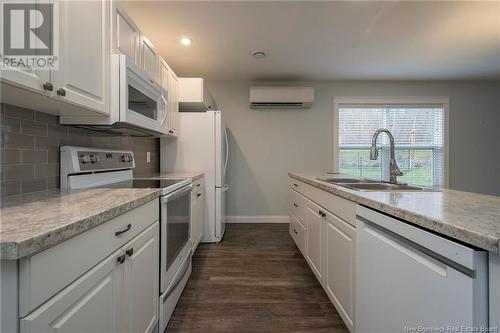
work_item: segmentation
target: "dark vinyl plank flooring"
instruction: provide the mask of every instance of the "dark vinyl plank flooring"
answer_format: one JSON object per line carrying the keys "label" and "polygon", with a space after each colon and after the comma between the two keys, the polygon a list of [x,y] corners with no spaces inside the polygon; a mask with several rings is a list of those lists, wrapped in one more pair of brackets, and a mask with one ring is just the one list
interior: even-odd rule
{"label": "dark vinyl plank flooring", "polygon": [[219,244],[200,244],[193,257],[193,269],[192,274],[165,332],[324,332],[341,333],[348,332],[339,315],[330,301],[288,233],[288,224],[228,224],[223,241]]}

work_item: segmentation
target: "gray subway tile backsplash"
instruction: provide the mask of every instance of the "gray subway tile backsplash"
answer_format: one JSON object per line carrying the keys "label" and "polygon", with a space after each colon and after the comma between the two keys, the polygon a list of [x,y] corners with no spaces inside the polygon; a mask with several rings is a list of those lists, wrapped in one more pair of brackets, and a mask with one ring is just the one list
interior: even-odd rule
{"label": "gray subway tile backsplash", "polygon": [[[1,196],[22,194],[59,187],[59,146],[67,145],[85,146],[99,148],[132,150],[136,156],[136,174],[150,174],[159,172],[159,139],[149,138],[140,138],[112,135],[79,128],[60,126],[57,116],[6,104],[0,104],[1,146]],[[146,164],[146,155],[147,151],[151,152],[151,162]]]}

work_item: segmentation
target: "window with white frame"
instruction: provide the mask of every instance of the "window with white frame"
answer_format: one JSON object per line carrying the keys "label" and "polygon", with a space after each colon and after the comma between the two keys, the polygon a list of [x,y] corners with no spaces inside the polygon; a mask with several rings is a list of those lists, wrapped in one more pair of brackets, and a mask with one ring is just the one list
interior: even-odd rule
{"label": "window with white frame", "polygon": [[386,128],[392,133],[395,139],[395,152],[397,163],[404,175],[397,178],[400,182],[433,187],[443,187],[446,183],[445,179],[446,175],[446,122],[448,103],[446,99],[423,100],[381,99],[364,99],[357,101],[353,99],[335,99],[335,114],[337,139],[336,144],[336,156],[337,171],[344,175],[361,176],[376,179],[389,180],[389,161],[390,157],[389,140],[386,134],[380,134],[377,141],[380,157],[376,160],[370,160],[370,150],[373,134],[377,129]]}

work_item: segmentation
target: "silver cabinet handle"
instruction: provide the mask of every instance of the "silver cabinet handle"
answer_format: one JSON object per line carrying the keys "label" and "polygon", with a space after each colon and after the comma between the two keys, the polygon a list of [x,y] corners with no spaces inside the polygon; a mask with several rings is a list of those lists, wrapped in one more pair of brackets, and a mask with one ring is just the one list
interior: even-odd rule
{"label": "silver cabinet handle", "polygon": [[299,206],[295,203],[293,203],[293,206],[297,208]]}

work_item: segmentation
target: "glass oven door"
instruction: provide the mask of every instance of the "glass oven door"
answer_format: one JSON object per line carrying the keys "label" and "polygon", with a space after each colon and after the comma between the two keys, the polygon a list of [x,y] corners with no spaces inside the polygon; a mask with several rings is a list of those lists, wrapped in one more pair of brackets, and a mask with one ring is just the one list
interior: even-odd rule
{"label": "glass oven door", "polygon": [[191,191],[192,185],[189,185],[161,198],[161,252],[160,256],[161,264],[161,292],[165,291],[179,268],[183,260],[191,248],[190,243],[191,204]]}

